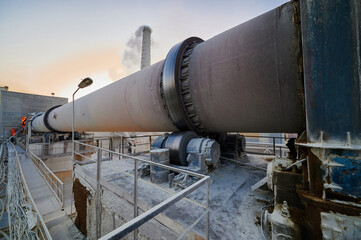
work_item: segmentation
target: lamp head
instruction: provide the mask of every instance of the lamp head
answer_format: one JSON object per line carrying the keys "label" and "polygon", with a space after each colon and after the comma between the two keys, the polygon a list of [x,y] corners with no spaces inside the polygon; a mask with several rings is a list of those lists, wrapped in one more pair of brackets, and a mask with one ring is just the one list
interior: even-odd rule
{"label": "lamp head", "polygon": [[93,82],[94,81],[90,78],[88,77],[84,79],[78,84],[79,89],[80,88],[84,88],[90,86]]}

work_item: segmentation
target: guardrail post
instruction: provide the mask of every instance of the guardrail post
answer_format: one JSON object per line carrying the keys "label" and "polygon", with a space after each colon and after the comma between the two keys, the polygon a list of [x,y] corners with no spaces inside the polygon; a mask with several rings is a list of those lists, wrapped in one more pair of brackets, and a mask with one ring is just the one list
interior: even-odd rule
{"label": "guardrail post", "polygon": [[[112,151],[113,151],[113,140],[111,137],[109,140],[109,150]],[[113,160],[113,154],[114,153],[110,152],[109,153],[110,160]]]}
{"label": "guardrail post", "polygon": [[97,239],[101,237],[101,189],[100,185],[101,171],[101,166],[102,154],[101,149],[98,149],[97,156],[97,174],[96,178],[97,182],[96,197],[96,233]]}
{"label": "guardrail post", "polygon": [[276,148],[275,141],[275,137],[272,137],[273,141],[273,151],[275,157],[276,155]]}
{"label": "guardrail post", "polygon": [[62,187],[62,208],[66,207],[65,206],[64,196],[65,194],[65,186],[63,182]]}
{"label": "guardrail post", "polygon": [[206,210],[208,211],[206,215],[206,240],[209,240],[209,226],[210,218],[209,205],[210,189],[210,178],[209,178],[206,184]]}
{"label": "guardrail post", "polygon": [[[122,135],[121,140],[121,153],[124,154],[124,138]],[[123,156],[119,157],[122,159],[123,159]]]}
{"label": "guardrail post", "polygon": [[118,156],[118,160],[122,159],[121,158],[120,154],[121,152],[121,144],[119,141],[118,146],[119,152]]}
{"label": "guardrail post", "polygon": [[[137,197],[137,192],[138,185],[137,187],[138,170],[138,161],[136,160],[134,160],[134,217],[135,219],[138,215]],[[134,240],[137,240],[138,238],[138,229],[135,229],[134,232]]]}

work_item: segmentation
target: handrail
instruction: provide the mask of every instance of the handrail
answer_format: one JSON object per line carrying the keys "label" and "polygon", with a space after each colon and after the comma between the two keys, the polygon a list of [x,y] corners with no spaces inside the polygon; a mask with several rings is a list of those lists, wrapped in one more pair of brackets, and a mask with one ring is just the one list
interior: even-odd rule
{"label": "handrail", "polygon": [[[101,239],[119,239],[126,236],[133,231],[134,235],[134,239],[138,239],[138,228],[143,224],[152,219],[157,215],[166,209],[182,199],[186,199],[187,196],[202,185],[206,185],[206,204],[196,203],[205,209],[205,212],[181,235],[179,239],[183,238],[202,218],[206,217],[206,234],[205,239],[209,240],[209,234],[210,210],[209,206],[210,190],[210,177],[205,175],[166,165],[154,162],[134,156],[129,155],[116,152],[111,150],[96,146],[92,146],[78,141],[73,141],[75,143],[97,149],[97,174],[96,207],[97,205],[96,220],[97,228],[96,230],[97,238],[99,238],[101,234],[101,211],[100,213],[101,205],[101,186],[100,179],[102,156],[101,151],[129,158],[134,160],[134,197],[133,201],[134,205],[134,217],[133,219],[100,238]],[[173,171],[182,173],[199,178],[199,180],[164,201],[144,212],[138,216],[137,196],[138,174],[138,161]]]}
{"label": "handrail", "polygon": [[26,182],[19,159],[18,154],[14,145],[15,144],[11,144],[14,150],[16,157],[16,161],[19,173],[20,173],[21,179],[21,183],[26,194],[25,193],[25,198],[27,198],[31,203],[33,209],[35,210],[37,218],[37,223],[38,227],[37,227],[42,235],[40,239],[45,239],[52,240],[52,238],[44,221],[32,197],[29,189],[26,183]]}
{"label": "handrail", "polygon": [[99,150],[111,153],[136,160],[141,161],[141,162],[167,169],[172,171],[184,173],[195,177],[202,178],[206,177],[207,176],[197,173],[182,169],[169,166],[154,162],[144,159],[134,156],[126,154],[120,153],[110,150],[106,149],[96,146],[89,145],[78,141],[73,141],[76,143],[87,146],[92,147]]}
{"label": "handrail", "polygon": [[32,161],[39,172],[41,176],[42,176],[57,199],[62,205],[62,208],[64,208],[64,192],[65,194],[64,184],[46,165],[43,161],[30,150],[28,150],[28,156]]}
{"label": "handrail", "polygon": [[264,136],[248,135],[244,135],[245,138],[268,138],[273,139],[271,138],[280,139],[290,139],[293,137],[286,137],[270,136]]}

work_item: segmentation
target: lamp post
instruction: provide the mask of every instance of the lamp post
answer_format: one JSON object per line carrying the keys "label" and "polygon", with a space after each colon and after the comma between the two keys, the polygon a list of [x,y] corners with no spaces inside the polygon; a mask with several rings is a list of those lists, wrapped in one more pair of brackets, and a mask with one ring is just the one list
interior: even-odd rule
{"label": "lamp post", "polygon": [[88,77],[84,79],[78,84],[78,87],[74,93],[72,95],[72,160],[74,165],[75,159],[75,155],[74,150],[75,152],[74,133],[74,117],[75,113],[74,102],[74,97],[78,90],[89,86],[93,83],[93,80],[90,78]]}
{"label": "lamp post", "polygon": [[[93,83],[93,80],[90,78],[88,77],[84,79],[78,84],[78,87],[74,93],[72,95],[72,161],[73,165],[72,172],[73,183],[74,181],[74,177],[75,159],[75,144],[74,139],[74,117],[75,113],[74,109],[74,97],[78,90],[89,86]],[[73,190],[72,192],[71,211],[70,215],[71,213],[72,215],[72,207],[74,199]]]}

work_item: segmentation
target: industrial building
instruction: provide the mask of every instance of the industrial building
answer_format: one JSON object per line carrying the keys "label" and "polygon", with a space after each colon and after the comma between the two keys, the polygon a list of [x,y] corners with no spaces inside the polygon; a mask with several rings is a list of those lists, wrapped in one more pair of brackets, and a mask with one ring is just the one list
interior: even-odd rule
{"label": "industrial building", "polygon": [[51,96],[44,96],[10,91],[8,87],[2,87],[0,91],[0,130],[1,128],[0,138],[6,138],[10,137],[10,128],[18,128],[21,124],[21,117],[33,112],[43,112],[53,106],[66,104],[69,100],[66,98]]}
{"label": "industrial building", "polygon": [[[4,134],[0,151],[2,211],[0,226],[3,235],[12,239],[298,239],[359,239],[361,232],[361,59],[361,6],[358,0],[310,1],[292,1],[206,40],[194,36],[182,40],[170,49],[165,59],[150,65],[150,27],[143,26],[141,70],[69,103],[63,98],[39,97],[36,104],[27,105],[31,95],[1,91],[2,128],[15,124],[21,129],[9,138]],[[78,85],[76,92],[91,85],[94,80],[85,77]],[[27,116],[26,124],[17,123],[15,118]]]}

